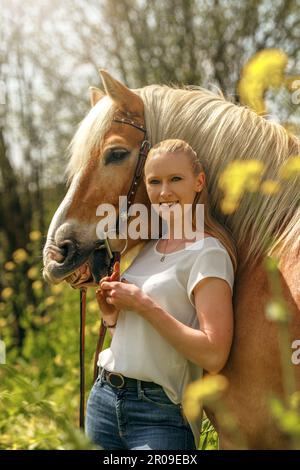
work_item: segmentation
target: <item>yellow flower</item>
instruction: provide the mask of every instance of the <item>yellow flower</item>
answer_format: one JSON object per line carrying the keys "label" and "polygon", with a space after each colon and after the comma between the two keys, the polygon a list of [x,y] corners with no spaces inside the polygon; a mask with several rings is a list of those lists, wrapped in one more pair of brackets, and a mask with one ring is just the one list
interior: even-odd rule
{"label": "yellow flower", "polygon": [[300,391],[296,391],[291,394],[289,398],[289,402],[291,406],[292,409],[299,409],[300,411]]}
{"label": "yellow flower", "polygon": [[36,316],[32,318],[33,323],[37,326],[41,326],[46,325],[52,321],[52,317],[50,315],[47,315],[43,316]]}
{"label": "yellow flower", "polygon": [[289,317],[289,313],[286,307],[283,302],[282,302],[274,300],[268,302],[265,308],[265,314],[268,319],[272,321],[277,322],[284,323],[288,321]]}
{"label": "yellow flower", "polygon": [[234,201],[232,201],[224,199],[225,200],[221,201],[220,207],[222,212],[227,215],[232,214],[235,212],[238,206],[238,204]]}
{"label": "yellow flower", "polygon": [[285,83],[285,69],[288,62],[288,57],[284,52],[278,49],[265,49],[255,54],[244,66],[241,74],[241,78],[238,84],[238,90],[241,102],[251,107],[259,114],[266,114],[266,109],[264,101],[264,95],[267,89],[271,87],[276,88]]}
{"label": "yellow flower", "polygon": [[58,366],[62,366],[63,364],[63,360],[61,355],[59,354],[57,355],[56,355],[54,359],[54,363]]}
{"label": "yellow flower", "polygon": [[296,410],[298,408],[300,412],[300,393],[298,390],[297,392],[293,392],[291,396],[290,394],[289,401],[292,409]]}
{"label": "yellow flower", "polygon": [[0,317],[0,329],[5,327],[7,324],[7,319],[3,319],[3,318],[1,319]]}
{"label": "yellow flower", "polygon": [[260,190],[262,193],[263,194],[271,196],[278,193],[280,189],[280,184],[276,181],[272,180],[268,179],[270,180],[265,180],[261,185]]}
{"label": "yellow flower", "polygon": [[52,296],[50,296],[46,298],[45,301],[45,306],[49,307],[50,306],[54,304],[55,302],[55,298]]}
{"label": "yellow flower", "polygon": [[267,271],[271,273],[276,273],[278,270],[279,260],[275,257],[277,256],[269,256],[265,258],[264,264]]}
{"label": "yellow flower", "polygon": [[2,290],[1,295],[4,300],[8,300],[13,294],[13,289],[9,287],[7,287]]}
{"label": "yellow flower", "polygon": [[250,192],[254,192],[258,190],[261,178],[264,171],[264,166],[262,162],[254,159],[248,160],[235,160],[229,163],[225,169],[221,174],[219,178],[218,185],[224,194],[224,198],[221,204],[221,209],[224,213],[229,214],[233,213],[237,208],[243,195],[246,191]]}
{"label": "yellow flower", "polygon": [[228,380],[224,376],[220,375],[214,375],[212,376],[207,376],[203,378],[193,382],[187,386],[183,399],[183,407],[187,417],[192,420],[196,419],[200,412],[202,407],[203,403],[211,403],[219,400],[228,386]]}
{"label": "yellow flower", "polygon": [[15,269],[16,266],[14,262],[10,261],[9,261],[5,263],[4,267],[7,271],[11,271]]}
{"label": "yellow flower", "polygon": [[58,284],[56,285],[52,285],[51,287],[52,293],[58,295],[56,294],[60,294],[63,290],[63,288],[62,284]]}
{"label": "yellow flower", "polygon": [[88,310],[94,313],[95,313],[99,312],[99,308],[98,304],[96,300],[95,300],[88,302]]}
{"label": "yellow flower", "polygon": [[99,325],[98,323],[94,323],[96,324],[92,325],[91,329],[91,333],[96,334],[98,334],[99,330]]}
{"label": "yellow flower", "polygon": [[32,288],[35,290],[41,290],[43,286],[42,282],[39,280],[37,280],[32,283]]}
{"label": "yellow flower", "polygon": [[35,308],[34,305],[30,304],[26,307],[28,308],[26,309],[29,314],[35,313],[34,312]]}
{"label": "yellow flower", "polygon": [[11,282],[12,280],[13,282],[14,276],[13,272],[6,272],[5,274],[4,272],[3,279],[7,282],[5,283],[10,284]]}
{"label": "yellow flower", "polygon": [[281,167],[279,171],[279,174],[282,179],[289,179],[293,178],[300,177],[300,155],[296,156],[293,156],[288,159]]}
{"label": "yellow flower", "polygon": [[38,277],[40,273],[39,274],[39,269],[35,266],[31,267],[27,272],[27,275],[29,279],[33,279],[32,280],[37,278]]}
{"label": "yellow flower", "polygon": [[41,232],[39,231],[31,231],[29,235],[30,240],[33,241],[38,241],[41,237]]}
{"label": "yellow flower", "polygon": [[22,248],[15,250],[12,255],[14,260],[17,264],[20,264],[27,260],[28,256],[28,253]]}

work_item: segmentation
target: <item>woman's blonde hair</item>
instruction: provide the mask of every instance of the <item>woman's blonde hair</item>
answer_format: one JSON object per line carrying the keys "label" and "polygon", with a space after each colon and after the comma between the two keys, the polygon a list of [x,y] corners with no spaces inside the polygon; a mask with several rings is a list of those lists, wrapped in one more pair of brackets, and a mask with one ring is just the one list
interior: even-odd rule
{"label": "woman's blonde hair", "polygon": [[[203,188],[195,197],[192,210],[192,222],[194,230],[196,226],[196,204],[204,204],[204,228],[205,232],[218,239],[226,249],[231,259],[233,266],[235,272],[237,268],[237,253],[235,243],[231,234],[212,216],[209,203],[209,194],[207,189],[206,180],[203,187]],[[205,172],[202,164],[197,154],[186,141],[179,139],[168,139],[160,142],[151,148],[147,158],[150,158],[158,154],[171,153],[183,153],[190,158],[192,170],[195,176],[201,172]]]}

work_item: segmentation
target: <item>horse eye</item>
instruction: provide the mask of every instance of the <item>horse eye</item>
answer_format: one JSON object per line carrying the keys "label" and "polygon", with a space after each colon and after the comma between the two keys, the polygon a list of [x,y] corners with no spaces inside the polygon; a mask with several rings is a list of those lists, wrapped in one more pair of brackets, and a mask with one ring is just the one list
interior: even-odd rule
{"label": "horse eye", "polygon": [[124,159],[125,158],[130,155],[130,152],[126,149],[113,149],[109,151],[105,158],[105,165],[112,163],[115,163],[122,162]]}

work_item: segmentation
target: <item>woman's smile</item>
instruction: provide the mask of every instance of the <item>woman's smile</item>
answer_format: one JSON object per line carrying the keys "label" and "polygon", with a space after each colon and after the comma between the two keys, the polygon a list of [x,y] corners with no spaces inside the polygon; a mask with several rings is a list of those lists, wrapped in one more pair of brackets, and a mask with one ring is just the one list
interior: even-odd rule
{"label": "woman's smile", "polygon": [[172,202],[160,202],[159,205],[161,209],[170,209],[170,208],[175,206],[180,202],[178,201],[174,201]]}

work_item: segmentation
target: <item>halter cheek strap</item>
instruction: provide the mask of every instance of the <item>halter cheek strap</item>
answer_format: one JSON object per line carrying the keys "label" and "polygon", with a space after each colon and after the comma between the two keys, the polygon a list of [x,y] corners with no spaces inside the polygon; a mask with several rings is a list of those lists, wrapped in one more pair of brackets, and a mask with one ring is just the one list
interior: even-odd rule
{"label": "halter cheek strap", "polygon": [[[136,194],[139,182],[142,176],[143,171],[146,159],[148,154],[151,147],[150,143],[147,139],[147,132],[144,126],[134,121],[129,118],[123,117],[115,117],[112,122],[116,122],[129,125],[143,132],[144,134],[144,138],[141,144],[139,151],[138,160],[130,187],[127,196],[127,204],[126,215],[123,211],[122,216],[128,217],[128,213],[129,207],[133,204]],[[118,215],[117,224],[117,229],[119,224],[119,217]]]}

